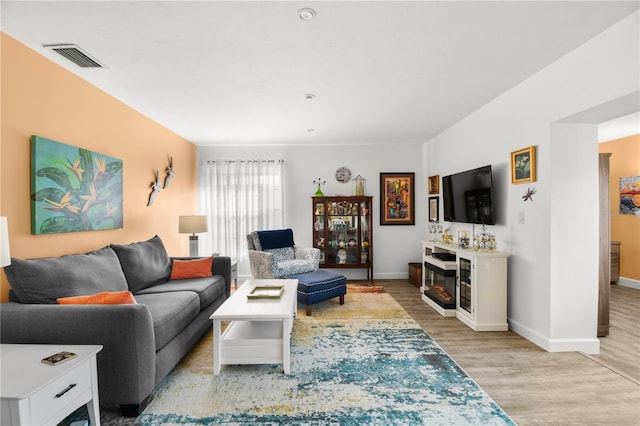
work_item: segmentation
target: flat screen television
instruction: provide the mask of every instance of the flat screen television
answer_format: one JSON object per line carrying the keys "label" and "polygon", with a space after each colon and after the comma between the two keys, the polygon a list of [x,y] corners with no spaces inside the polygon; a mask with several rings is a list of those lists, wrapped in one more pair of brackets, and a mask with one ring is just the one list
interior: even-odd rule
{"label": "flat screen television", "polygon": [[491,164],[482,167],[442,177],[444,221],[491,225],[495,225],[495,217],[493,205],[492,186],[492,177]]}

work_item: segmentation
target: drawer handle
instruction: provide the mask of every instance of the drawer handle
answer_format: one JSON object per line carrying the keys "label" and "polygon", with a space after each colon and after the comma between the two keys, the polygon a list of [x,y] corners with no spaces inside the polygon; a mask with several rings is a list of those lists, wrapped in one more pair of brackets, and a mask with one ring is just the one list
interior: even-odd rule
{"label": "drawer handle", "polygon": [[74,388],[74,387],[78,384],[75,383],[71,384],[66,388],[59,393],[55,395],[55,398],[59,398]]}

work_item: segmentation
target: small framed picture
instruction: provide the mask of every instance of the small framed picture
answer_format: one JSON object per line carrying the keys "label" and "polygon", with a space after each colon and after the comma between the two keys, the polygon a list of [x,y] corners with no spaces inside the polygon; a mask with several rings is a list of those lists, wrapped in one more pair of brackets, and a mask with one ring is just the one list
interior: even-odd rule
{"label": "small framed picture", "polygon": [[428,194],[438,194],[439,192],[439,175],[436,175],[428,177]]}
{"label": "small framed picture", "polygon": [[440,222],[439,221],[439,197],[429,197],[429,222],[436,223]]}
{"label": "small framed picture", "polygon": [[535,145],[512,152],[511,155],[511,176],[512,184],[531,182],[536,182],[536,168]]}

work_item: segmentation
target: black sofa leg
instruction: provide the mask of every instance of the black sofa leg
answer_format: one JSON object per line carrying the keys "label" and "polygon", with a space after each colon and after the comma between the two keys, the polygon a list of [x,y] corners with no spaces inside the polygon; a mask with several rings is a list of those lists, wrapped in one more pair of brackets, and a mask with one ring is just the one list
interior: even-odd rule
{"label": "black sofa leg", "polygon": [[121,414],[125,417],[135,417],[139,416],[146,407],[148,403],[148,397],[142,401],[138,404],[126,404],[120,405]]}

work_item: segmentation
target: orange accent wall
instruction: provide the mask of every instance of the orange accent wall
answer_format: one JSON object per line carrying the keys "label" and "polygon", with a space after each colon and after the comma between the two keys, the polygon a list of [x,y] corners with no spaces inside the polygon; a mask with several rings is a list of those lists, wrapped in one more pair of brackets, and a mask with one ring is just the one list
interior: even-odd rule
{"label": "orange accent wall", "polygon": [[[170,255],[183,256],[188,255],[188,235],[178,234],[178,216],[197,213],[196,170],[197,148],[189,142],[7,35],[1,32],[1,103],[0,118],[0,215],[8,217],[11,256],[19,258],[43,257],[94,250],[110,243],[124,244],[145,240],[157,234],[163,241]],[[123,160],[123,194],[124,228],[113,230],[65,233],[49,235],[32,235],[30,225],[30,137],[34,134],[60,142],[85,148]],[[175,176],[166,190],[162,190],[151,207],[146,206],[155,170],[164,178],[170,155],[173,156]],[[1,274],[0,300],[6,301],[9,287],[5,275]],[[108,69],[94,71],[108,73]]]}
{"label": "orange accent wall", "polygon": [[636,280],[640,280],[640,240],[640,217],[631,215],[621,215],[619,209],[619,186],[621,177],[640,176],[640,135],[631,136],[599,144],[599,152],[612,154],[610,158],[610,182],[611,204],[611,239],[621,241],[620,252],[620,276]]}

